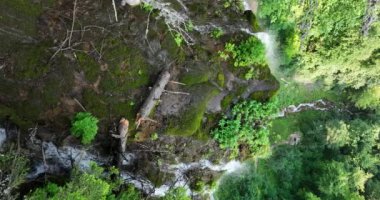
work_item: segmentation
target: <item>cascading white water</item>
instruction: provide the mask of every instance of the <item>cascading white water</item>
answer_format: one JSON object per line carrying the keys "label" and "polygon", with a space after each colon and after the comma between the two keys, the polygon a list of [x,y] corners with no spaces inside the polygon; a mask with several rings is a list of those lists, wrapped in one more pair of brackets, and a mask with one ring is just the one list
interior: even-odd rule
{"label": "cascading white water", "polygon": [[[188,194],[191,195],[192,193],[187,179],[185,175],[188,171],[194,169],[203,170],[207,169],[211,171],[218,172],[223,172],[226,174],[238,171],[244,169],[245,165],[239,161],[233,160],[226,163],[217,164],[217,165],[213,164],[208,160],[200,160],[199,162],[187,163],[181,163],[173,165],[165,165],[161,166],[161,171],[169,173],[174,174],[173,182],[169,184],[164,184],[159,187],[155,187],[150,181],[142,177],[132,176],[131,174],[124,172],[121,174],[123,179],[128,183],[132,184],[137,188],[141,189],[146,193],[152,196],[164,196],[168,192],[170,188],[181,187],[185,188]],[[212,190],[208,193],[212,196]]]}
{"label": "cascading white water", "polygon": [[277,76],[279,71],[278,72],[278,68],[280,64],[279,56],[278,55],[277,44],[275,38],[275,36],[269,32],[260,32],[254,33],[252,32],[248,29],[241,29],[241,31],[245,32],[250,35],[252,35],[256,37],[263,43],[265,47],[266,57],[270,69],[272,74],[278,78]]}
{"label": "cascading white water", "polygon": [[280,62],[278,58],[277,47],[276,41],[274,35],[271,34],[267,32],[260,32],[253,34],[264,44],[266,51],[266,56],[268,63],[269,67],[271,71],[274,75],[278,72],[278,68],[280,64]]}

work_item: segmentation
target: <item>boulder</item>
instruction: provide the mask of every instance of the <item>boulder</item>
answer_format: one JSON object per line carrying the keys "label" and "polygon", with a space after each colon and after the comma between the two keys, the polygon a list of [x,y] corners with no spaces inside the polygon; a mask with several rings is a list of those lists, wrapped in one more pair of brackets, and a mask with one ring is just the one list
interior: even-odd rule
{"label": "boulder", "polygon": [[124,6],[127,4],[131,6],[136,6],[140,4],[141,2],[141,0],[122,0],[121,5]]}
{"label": "boulder", "polygon": [[4,128],[0,128],[0,149],[2,149],[2,147],[5,142],[7,138],[7,136],[6,132]]}

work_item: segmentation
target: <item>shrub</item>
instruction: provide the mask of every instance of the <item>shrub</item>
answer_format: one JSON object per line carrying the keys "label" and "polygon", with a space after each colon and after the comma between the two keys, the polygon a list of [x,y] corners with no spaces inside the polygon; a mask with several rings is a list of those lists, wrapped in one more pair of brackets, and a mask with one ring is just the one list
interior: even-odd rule
{"label": "shrub", "polygon": [[269,132],[268,127],[270,124],[270,116],[277,111],[277,102],[272,102],[264,104],[256,101],[245,101],[234,106],[230,117],[225,116],[223,119],[219,121],[219,127],[211,132],[215,140],[219,142],[221,148],[225,149],[230,148],[233,152],[232,157],[237,155],[240,144],[248,145],[250,152],[254,155],[265,155],[269,148]]}
{"label": "shrub", "polygon": [[37,189],[28,195],[27,199],[32,200],[52,199],[53,200],[106,200],[125,199],[132,200],[136,200],[140,199],[140,193],[136,189],[131,186],[128,186],[127,190],[120,193],[117,198],[112,193],[112,191],[116,191],[120,188],[121,182],[116,178],[111,178],[117,176],[119,172],[113,168],[109,168],[108,173],[104,173],[104,169],[98,166],[94,163],[91,163],[91,169],[84,172],[81,172],[77,169],[73,171],[72,175],[72,179],[64,185],[61,186],[54,183],[49,183],[45,186]]}
{"label": "shrub", "polygon": [[[230,57],[232,58],[235,67],[246,67],[254,65],[265,65],[266,63],[265,51],[265,47],[261,42],[260,40],[253,36],[252,36],[238,45],[231,43],[227,43],[225,46],[224,55],[226,54],[230,55],[228,57],[224,56],[223,59]],[[224,53],[220,53],[220,55],[222,54]]]}
{"label": "shrub", "polygon": [[81,137],[81,142],[84,144],[89,144],[95,137],[97,133],[98,128],[97,124],[99,120],[95,117],[91,115],[93,114],[86,112],[80,112],[78,113],[77,113],[72,122],[72,126],[71,131],[72,135],[76,136],[77,137]]}
{"label": "shrub", "polygon": [[211,33],[211,37],[217,39],[219,39],[224,33],[223,29],[219,28],[214,29]]}

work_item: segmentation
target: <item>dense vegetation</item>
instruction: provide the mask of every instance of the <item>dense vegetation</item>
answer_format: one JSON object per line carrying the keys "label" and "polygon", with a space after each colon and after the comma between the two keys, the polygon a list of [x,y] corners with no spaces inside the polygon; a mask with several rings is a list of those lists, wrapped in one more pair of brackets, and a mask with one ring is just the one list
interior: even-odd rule
{"label": "dense vegetation", "polygon": [[[282,62],[281,71],[287,80],[277,97],[280,107],[321,98],[329,99],[338,107],[329,112],[311,111],[295,114],[285,119],[274,119],[273,126],[269,131],[270,142],[273,146],[271,156],[250,163],[248,169],[240,173],[233,173],[223,178],[215,195],[216,199],[306,199],[310,200],[325,199],[380,199],[380,173],[379,169],[380,123],[378,114],[380,110],[379,82],[380,68],[380,24],[378,20],[369,22],[368,17],[380,17],[380,5],[367,0],[351,1],[327,0],[318,1],[273,0],[261,0],[259,14],[262,21],[277,36]],[[284,139],[292,133],[302,134],[301,144],[293,146],[282,143],[276,137]]]}
{"label": "dense vegetation", "polygon": [[366,0],[350,1],[329,0],[315,1],[304,1],[303,3],[293,0],[273,1],[275,0],[262,0],[260,4],[259,15],[267,25],[272,30],[276,33],[281,44],[281,49],[284,56],[284,62],[288,70],[292,70],[297,79],[305,82],[316,81],[321,81],[327,89],[332,89],[339,93],[347,92],[347,98],[353,101],[357,107],[365,109],[378,109],[380,104],[379,87],[380,81],[379,73],[380,24],[378,20],[367,20],[370,18],[375,18],[380,15],[379,5]]}
{"label": "dense vegetation", "polygon": [[305,120],[297,124],[303,133],[303,140],[300,145],[294,146],[282,145],[275,147],[273,154],[270,158],[259,161],[257,165],[252,162],[250,169],[240,174],[232,174],[224,178],[216,193],[217,199],[365,199],[378,199],[378,178],[379,172],[378,165],[380,161],[378,154],[380,149],[378,147],[379,143],[380,125],[378,121],[371,122],[360,119],[351,120],[333,113],[326,113],[318,116],[316,121]]}

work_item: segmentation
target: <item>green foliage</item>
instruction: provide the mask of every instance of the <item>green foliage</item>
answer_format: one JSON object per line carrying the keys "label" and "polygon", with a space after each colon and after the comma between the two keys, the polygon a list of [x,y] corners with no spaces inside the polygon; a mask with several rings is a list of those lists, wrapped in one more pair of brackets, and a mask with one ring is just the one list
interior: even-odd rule
{"label": "green foliage", "polygon": [[[326,89],[333,89],[337,92],[345,91],[357,107],[367,109],[379,110],[380,106],[380,97],[378,88],[380,77],[379,59],[380,39],[380,26],[378,22],[370,24],[368,22],[369,15],[375,16],[380,14],[380,8],[379,4],[372,4],[365,0],[351,1],[329,0],[322,0],[317,2],[305,1],[301,2],[294,0],[264,0],[260,2],[259,16],[262,20],[266,21],[269,28],[276,33],[280,45],[280,49],[285,57],[284,64],[292,67],[297,75],[298,80],[308,83],[322,81]],[[367,35],[363,35],[363,27],[369,26],[369,30]],[[374,9],[368,9],[371,5]]]}
{"label": "green foliage", "polygon": [[283,53],[282,60],[284,64],[288,64],[291,60],[294,57],[298,54],[300,47],[300,34],[296,27],[298,20],[302,17],[306,18],[309,16],[302,12],[302,4],[295,0],[265,0],[258,2],[260,3],[258,13],[259,18],[266,22],[270,29],[276,33],[278,42],[280,43],[279,48],[282,53]]}
{"label": "green foliage", "polygon": [[98,119],[94,117],[91,113],[85,112],[80,112],[78,113],[77,113],[72,122],[71,132],[74,136],[79,137],[81,137],[81,140],[83,144],[89,144],[95,137],[97,133],[98,128],[97,123],[98,123]]}
{"label": "green foliage", "polygon": [[103,200],[116,199],[125,200],[137,200],[141,199],[141,195],[133,186],[128,186],[126,191],[121,191],[119,195],[115,198],[115,197],[112,193],[113,190],[118,190],[122,182],[118,179],[112,178],[114,176],[118,177],[119,173],[116,168],[110,168],[108,173],[103,173],[104,169],[92,163],[90,169],[84,172],[80,172],[76,170],[72,173],[72,179],[64,185],[60,186],[54,183],[49,183],[41,188],[37,188],[36,190],[29,194],[27,199],[32,200],[40,200],[44,199],[59,200],[92,200],[96,199]]}
{"label": "green foliage", "polygon": [[192,21],[190,19],[185,25],[185,30],[189,32],[193,31],[194,29],[194,25]]}
{"label": "green foliage", "polygon": [[[202,132],[202,120],[204,117],[207,107],[209,101],[220,92],[216,88],[208,87],[204,85],[199,85],[201,86],[197,86],[197,91],[191,94],[198,95],[202,97],[193,102],[186,110],[182,112],[181,117],[176,119],[171,120],[170,124],[166,131],[169,134],[185,136],[190,136],[196,134],[196,133],[201,135],[205,133]],[[202,87],[202,91],[198,88]]]}
{"label": "green foliage", "polygon": [[181,34],[180,33],[176,33],[174,36],[174,39],[177,46],[180,47],[182,44],[184,40]]}
{"label": "green foliage", "polygon": [[162,200],[191,200],[191,199],[186,193],[186,189],[182,187],[178,187],[178,188],[171,189],[165,196],[160,199]]}
{"label": "green foliage", "polygon": [[127,190],[122,192],[118,195],[116,199],[119,200],[139,200],[143,199],[141,193],[134,187],[130,185],[127,188]]}
{"label": "green foliage", "polygon": [[224,52],[220,53],[219,53],[221,58],[226,59],[230,57],[232,58],[234,66],[237,67],[245,67],[255,65],[255,66],[259,66],[266,65],[265,48],[265,47],[261,42],[260,40],[253,36],[251,36],[246,40],[242,42],[238,45],[231,43],[226,43]]}
{"label": "green foliage", "polygon": [[308,199],[312,200],[323,199],[329,200],[340,199],[375,199],[380,195],[377,191],[379,170],[377,166],[380,162],[378,154],[380,125],[378,121],[356,119],[352,120],[345,120],[344,116],[331,114],[318,119],[312,118],[299,122],[300,129],[304,134],[299,145],[291,146],[286,144],[273,147],[272,156],[265,159],[261,159],[255,164],[250,164],[251,167],[241,174],[232,174],[223,179],[215,194],[217,200],[232,199]]}
{"label": "green foliage", "polygon": [[211,37],[217,39],[219,39],[224,33],[223,29],[219,28],[214,29],[211,33]]}
{"label": "green foliage", "polygon": [[150,137],[152,141],[153,141],[157,140],[159,136],[158,135],[156,132],[152,134],[151,137]]}
{"label": "green foliage", "polygon": [[265,176],[258,173],[252,173],[255,171],[254,167],[250,167],[247,171],[240,174],[230,174],[222,178],[220,182],[219,186],[214,194],[214,198],[217,200],[237,200],[260,199],[274,199],[277,193],[276,186],[271,182],[272,178],[272,173],[266,173]]}
{"label": "green foliage", "polygon": [[140,4],[140,6],[144,11],[149,13],[150,11],[151,13],[154,9],[152,5],[146,2],[142,2],[144,3]]}
{"label": "green foliage", "polygon": [[277,110],[276,102],[270,102],[265,104],[254,101],[245,102],[245,101],[234,106],[231,113],[231,116],[226,116],[220,120],[218,128],[212,131],[212,134],[215,140],[219,142],[220,146],[225,149],[230,148],[233,152],[233,156],[237,155],[239,149],[239,145],[243,144],[248,145],[251,153],[256,156],[267,155],[270,146],[268,137],[269,135],[268,127],[270,126],[270,118]]}
{"label": "green foliage", "polygon": [[73,181],[68,183],[64,186],[60,187],[53,183],[49,183],[45,188],[39,188],[34,192],[30,195],[29,199],[32,200],[48,199],[57,200],[61,199],[68,200],[76,199],[81,200],[90,200],[94,199],[105,200],[110,193],[111,193],[110,186],[108,183],[98,178],[93,175],[85,173],[77,177],[75,177]]}
{"label": "green foliage", "polygon": [[228,8],[232,9],[237,12],[242,12],[244,8],[243,9],[243,5],[241,1],[237,0],[223,0],[223,6],[224,8]]}

